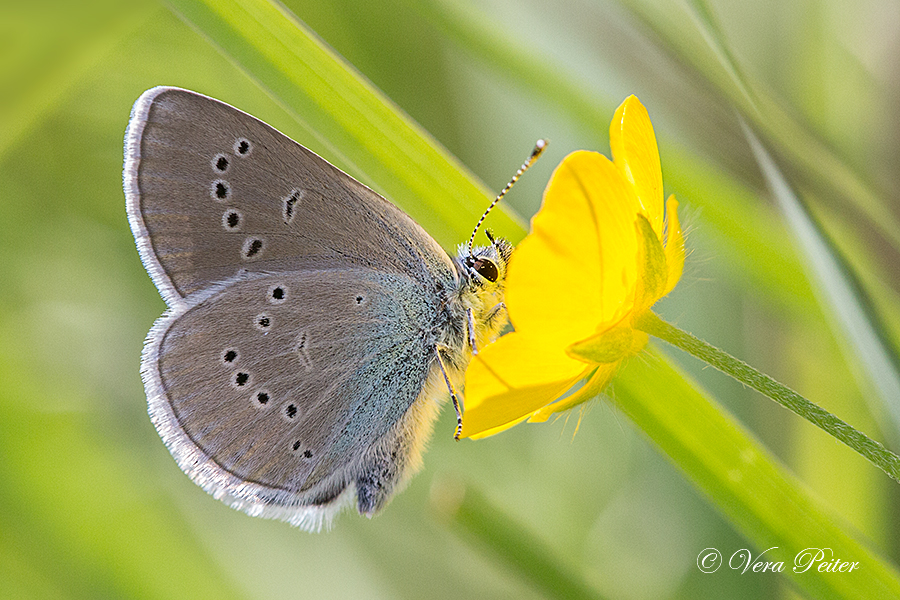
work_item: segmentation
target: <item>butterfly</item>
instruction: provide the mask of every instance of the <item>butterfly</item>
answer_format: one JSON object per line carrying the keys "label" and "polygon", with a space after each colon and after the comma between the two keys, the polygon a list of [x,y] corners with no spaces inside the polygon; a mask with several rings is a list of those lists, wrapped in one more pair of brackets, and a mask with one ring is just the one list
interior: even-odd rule
{"label": "butterfly", "polygon": [[128,217],[142,262],[169,308],[146,337],[141,366],[151,420],[180,467],[197,485],[229,505],[255,516],[280,519],[307,530],[320,530],[341,508],[355,504],[359,513],[371,516],[380,510],[420,466],[422,453],[444,399],[452,395],[460,427],[457,388],[474,349],[494,339],[507,322],[503,301],[505,272],[513,247],[504,239],[491,237],[486,247],[473,247],[474,234],[453,259],[411,218],[375,192],[263,122],[231,106],[193,91],[159,86],[144,93],[134,104],[125,139],[124,184]]}

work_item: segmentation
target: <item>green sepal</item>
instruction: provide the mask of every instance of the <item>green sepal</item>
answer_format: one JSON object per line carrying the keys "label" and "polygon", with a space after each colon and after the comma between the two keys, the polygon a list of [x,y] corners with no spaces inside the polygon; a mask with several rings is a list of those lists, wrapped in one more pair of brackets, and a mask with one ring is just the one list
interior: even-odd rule
{"label": "green sepal", "polygon": [[635,224],[639,238],[638,267],[639,276],[637,284],[635,302],[637,311],[641,312],[656,302],[664,293],[666,286],[668,274],[664,250],[661,242],[646,216],[639,214]]}
{"label": "green sepal", "polygon": [[620,324],[599,334],[573,344],[566,349],[567,354],[574,359],[594,364],[613,363],[632,355],[646,344],[647,338],[646,334],[635,330],[630,324]]}

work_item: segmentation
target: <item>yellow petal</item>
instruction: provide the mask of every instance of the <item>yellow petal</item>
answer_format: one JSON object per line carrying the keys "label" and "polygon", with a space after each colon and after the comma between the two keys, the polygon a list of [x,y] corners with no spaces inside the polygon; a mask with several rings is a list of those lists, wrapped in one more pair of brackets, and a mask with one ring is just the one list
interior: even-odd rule
{"label": "yellow petal", "polygon": [[627,98],[617,109],[610,127],[610,144],[616,166],[620,168],[627,180],[634,185],[637,195],[647,217],[660,240],[663,232],[663,189],[661,168],[656,138],[646,109],[634,95]]}
{"label": "yellow petal", "polygon": [[566,397],[535,412],[527,421],[531,422],[544,422],[552,415],[569,409],[599,396],[608,385],[621,362],[615,362],[599,366],[582,387]]}
{"label": "yellow petal", "polygon": [[463,435],[460,437],[468,437],[469,439],[476,440],[487,438],[502,432],[524,421],[530,417],[527,415],[506,423],[500,426],[485,430],[481,432],[470,435]]}
{"label": "yellow petal", "polygon": [[684,238],[677,213],[678,201],[671,194],[666,203],[666,235],[665,254],[668,273],[666,286],[663,295],[668,294],[675,286],[682,275],[685,258]]}
{"label": "yellow petal", "polygon": [[579,151],[569,155],[554,172],[545,192],[542,207],[532,221],[532,232],[519,245],[512,256],[506,281],[506,301],[511,319],[517,331],[540,337],[553,346],[565,346],[592,335],[602,326],[615,323],[633,308],[633,294],[637,273],[637,234],[634,226],[637,202],[634,190],[611,161],[599,153]]}
{"label": "yellow petal", "polygon": [[480,436],[493,428],[499,431],[555,400],[582,377],[590,367],[565,355],[561,348],[551,348],[518,332],[514,332],[503,336],[481,350],[471,361],[466,372],[462,437]]}

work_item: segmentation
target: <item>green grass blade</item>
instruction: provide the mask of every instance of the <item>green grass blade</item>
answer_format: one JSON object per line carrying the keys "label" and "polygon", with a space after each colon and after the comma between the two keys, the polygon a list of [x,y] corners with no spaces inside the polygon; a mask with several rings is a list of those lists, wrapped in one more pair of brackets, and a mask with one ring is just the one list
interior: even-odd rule
{"label": "green grass blade", "polygon": [[[45,12],[39,23],[22,15],[3,15],[8,21],[0,27],[0,33],[6,39],[5,27],[16,28],[15,37],[27,37],[29,45],[6,47],[0,58],[0,79],[6,89],[15,93],[5,93],[0,105],[0,158],[20,141],[35,126],[60,105],[71,91],[120,43],[146,21],[151,11],[143,4],[113,2],[102,3],[66,4]],[[60,44],[60,39],[71,41],[68,45]],[[48,46],[54,49],[46,52]]]}
{"label": "green grass blade", "polygon": [[[757,440],[720,406],[699,391],[697,387],[656,352],[650,351],[649,360],[632,359],[614,381],[613,401],[668,457],[736,528],[761,551],[776,547],[765,554],[767,561],[784,561],[784,575],[814,598],[868,599],[900,597],[900,580],[895,569],[848,533],[846,525],[817,502],[793,476],[789,474]],[[793,571],[796,554],[808,548],[831,548],[834,558],[859,564],[860,568],[848,573],[828,573],[810,569],[802,573]],[[859,469],[870,468],[860,457]],[[725,556],[725,570],[730,552],[720,549]]]}
{"label": "green grass blade", "polygon": [[544,543],[528,530],[527,525],[518,522],[472,487],[455,480],[444,480],[432,488],[432,504],[439,516],[452,531],[468,542],[486,551],[492,558],[501,562],[521,580],[529,582],[529,587],[539,589],[546,597],[570,599],[600,599],[601,595],[583,583],[567,564],[552,558],[553,553]]}
{"label": "green grass blade", "polygon": [[695,19],[699,21],[701,34],[718,61],[739,91],[754,109],[758,110],[753,92],[748,85],[744,74],[725,40],[712,12],[703,0],[689,0],[688,5],[693,7]]}
{"label": "green grass blade", "polygon": [[430,0],[423,2],[412,0],[404,0],[410,9],[414,10],[450,41],[469,56],[489,66],[499,75],[510,79],[518,86],[540,97],[542,101],[569,115],[583,127],[604,136],[608,130],[609,119],[616,105],[604,105],[602,101],[586,93],[583,86],[563,65],[551,64],[519,39],[508,35],[482,14],[472,4],[439,0]]}
{"label": "green grass blade", "polygon": [[623,0],[623,4],[665,43],[665,48],[693,67],[726,98],[733,104],[775,150],[797,168],[809,186],[830,195],[836,195],[866,219],[896,250],[900,250],[900,222],[888,208],[885,200],[851,167],[847,164],[822,140],[790,115],[773,96],[744,73],[734,61],[709,9],[699,0],[692,3],[695,8],[693,20],[701,35],[690,35],[674,30],[659,22],[641,3],[634,0]]}
{"label": "green grass blade", "polygon": [[[20,360],[1,360],[12,355],[8,340],[0,340],[0,375],[5,385],[0,397],[0,497],[0,556],[14,552],[19,562],[33,573],[17,581],[17,586],[28,586],[37,598],[56,590],[71,598],[175,598],[190,589],[192,597],[214,599],[241,598],[241,593],[191,534],[187,525],[160,503],[147,500],[160,494],[147,483],[146,465],[123,457],[124,452],[105,438],[106,431],[77,410],[56,410],[49,408],[77,404],[76,393],[54,381],[42,386],[27,381]],[[5,585],[0,583],[0,597],[7,598]]]}
{"label": "green grass blade", "polygon": [[[877,394],[865,394],[875,416],[887,416],[880,419],[883,430],[896,449],[900,443],[900,374],[894,353],[886,344],[880,332],[887,330],[880,324],[878,315],[870,310],[871,303],[861,297],[863,292],[840,259],[836,249],[807,211],[773,159],[751,129],[744,123],[744,130],[772,194],[792,229],[821,290],[821,301],[836,322],[835,329],[839,330],[847,343],[841,345],[848,362],[857,366],[856,372],[865,373]],[[862,390],[870,387],[864,384]]]}
{"label": "green grass blade", "polygon": [[[492,195],[465,171],[460,164],[349,65],[342,60],[294,17],[279,5],[263,0],[170,0],[173,9],[254,79],[291,114],[336,148],[351,171],[403,208],[445,247],[460,242],[460,237],[471,228],[490,201]],[[497,234],[517,239],[523,234],[522,224],[501,211],[491,217],[489,225]]]}

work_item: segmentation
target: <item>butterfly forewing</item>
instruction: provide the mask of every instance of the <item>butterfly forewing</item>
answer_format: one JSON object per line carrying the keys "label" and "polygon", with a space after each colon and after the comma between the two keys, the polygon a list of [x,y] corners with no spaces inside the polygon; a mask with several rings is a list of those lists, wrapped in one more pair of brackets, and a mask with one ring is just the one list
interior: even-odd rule
{"label": "butterfly forewing", "polygon": [[358,182],[266,124],[226,104],[189,91],[172,88],[156,88],[145,93],[136,103],[126,140],[125,184],[131,221],[144,261],[169,304],[243,271],[260,272],[353,265],[425,276],[430,273],[449,278],[453,265],[440,247],[407,215]]}

